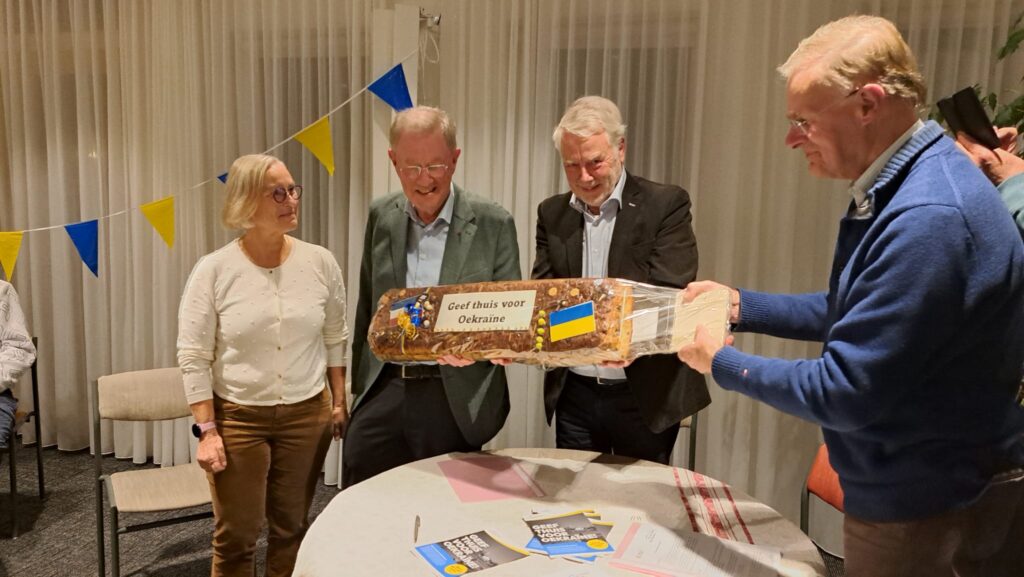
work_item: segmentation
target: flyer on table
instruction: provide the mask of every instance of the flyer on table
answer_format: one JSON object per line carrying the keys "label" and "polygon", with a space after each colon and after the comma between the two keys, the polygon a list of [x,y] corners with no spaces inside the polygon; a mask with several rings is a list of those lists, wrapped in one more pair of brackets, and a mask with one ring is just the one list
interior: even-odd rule
{"label": "flyer on table", "polygon": [[486,531],[478,531],[467,535],[415,547],[413,552],[423,559],[440,575],[447,577],[480,571],[529,556],[529,551],[505,544]]}
{"label": "flyer on table", "polygon": [[593,520],[582,511],[576,511],[558,515],[529,517],[524,520],[535,536],[537,544],[551,556],[596,554],[609,553],[615,550],[607,541],[607,533],[596,528]]}

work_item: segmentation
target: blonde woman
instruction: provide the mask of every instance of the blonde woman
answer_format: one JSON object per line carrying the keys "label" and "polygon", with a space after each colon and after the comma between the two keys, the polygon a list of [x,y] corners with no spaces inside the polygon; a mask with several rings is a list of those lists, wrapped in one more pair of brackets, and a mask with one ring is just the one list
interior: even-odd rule
{"label": "blonde woman", "polygon": [[287,235],[296,228],[302,190],[281,161],[269,155],[247,155],[235,160],[229,171],[222,220],[225,227],[243,231],[239,238],[199,260],[186,285],[179,309],[178,360],[184,375],[185,390],[196,424],[192,431],[199,439],[197,461],[208,473],[215,517],[212,576],[254,575],[254,547],[265,519],[269,526],[266,576],[290,576],[299,545],[308,525],[307,515],[315,489],[315,483],[332,436],[342,437],[348,418],[343,357],[347,332],[345,321],[345,294],[341,270],[331,252]]}

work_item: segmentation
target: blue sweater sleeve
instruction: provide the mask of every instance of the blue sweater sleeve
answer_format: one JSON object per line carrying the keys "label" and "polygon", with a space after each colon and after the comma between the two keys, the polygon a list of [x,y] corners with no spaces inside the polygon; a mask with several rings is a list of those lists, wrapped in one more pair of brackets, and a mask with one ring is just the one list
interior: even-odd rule
{"label": "blue sweater sleeve", "polygon": [[[974,253],[972,238],[960,213],[951,207],[925,204],[909,210],[894,218],[865,254],[863,267],[839,304],[839,318],[828,330],[821,358],[802,360],[773,359],[747,354],[726,346],[713,359],[712,374],[721,387],[748,395],[778,409],[836,431],[855,430],[871,423],[920,389],[929,371],[929,361],[955,333],[965,311],[967,269]],[[787,312],[775,310],[776,318]]]}
{"label": "blue sweater sleeve", "polygon": [[1014,219],[1018,228],[1024,237],[1024,173],[1013,176],[1001,183],[998,187],[999,193]]}
{"label": "blue sweater sleeve", "polygon": [[771,294],[745,290],[740,290],[740,320],[735,329],[739,332],[754,332],[789,339],[822,341],[825,337],[827,314],[827,301],[825,292],[793,295]]}

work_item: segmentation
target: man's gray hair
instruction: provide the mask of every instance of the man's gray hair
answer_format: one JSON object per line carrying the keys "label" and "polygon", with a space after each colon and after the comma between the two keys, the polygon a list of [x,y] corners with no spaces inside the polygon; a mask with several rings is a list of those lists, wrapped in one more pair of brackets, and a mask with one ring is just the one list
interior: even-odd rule
{"label": "man's gray hair", "polygon": [[844,91],[850,91],[867,83],[876,83],[882,86],[887,94],[910,101],[917,108],[926,102],[927,90],[913,54],[894,24],[888,20],[877,16],[855,15],[842,18],[819,27],[813,34],[802,41],[778,71],[788,82],[796,73],[813,68],[819,82],[827,86],[835,86]]}
{"label": "man's gray hair", "polygon": [[423,106],[417,106],[397,112],[392,120],[389,133],[389,143],[392,148],[396,145],[401,135],[406,133],[427,134],[440,129],[450,150],[457,149],[456,130],[455,123],[444,110],[435,107]]}
{"label": "man's gray hair", "polygon": [[587,138],[596,134],[606,133],[612,146],[616,146],[625,138],[626,126],[622,121],[620,110],[614,102],[606,98],[598,96],[584,96],[574,101],[564,113],[552,136],[556,148],[561,154],[561,145],[562,137],[566,132],[582,138]]}

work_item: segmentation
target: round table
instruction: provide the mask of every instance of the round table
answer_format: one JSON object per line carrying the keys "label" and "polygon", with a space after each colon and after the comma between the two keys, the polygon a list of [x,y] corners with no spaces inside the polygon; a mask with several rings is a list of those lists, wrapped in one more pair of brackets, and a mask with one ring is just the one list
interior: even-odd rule
{"label": "round table", "polygon": [[[453,453],[411,463],[386,472],[340,492],[312,524],[300,548],[294,572],[296,577],[333,577],[339,575],[381,576],[432,575],[430,567],[411,551],[415,546],[487,530],[517,547],[523,547],[532,535],[522,518],[533,511],[581,509],[595,509],[605,521],[616,523],[608,540],[615,547],[629,525],[635,522],[654,524],[677,531],[695,531],[778,548],[782,553],[782,576],[825,576],[824,564],[813,543],[797,527],[768,506],[714,479],[692,472],[655,463],[590,452],[553,449],[508,449],[478,453]],[[483,458],[492,465],[513,464],[523,479],[532,484],[529,494],[487,499],[478,491],[476,497],[460,495],[443,470],[452,471],[446,460]],[[570,562],[538,554],[486,570],[487,577],[561,574]],[[600,575],[637,575],[618,569],[602,566]],[[477,486],[473,480],[461,482],[460,491],[472,490]]]}

